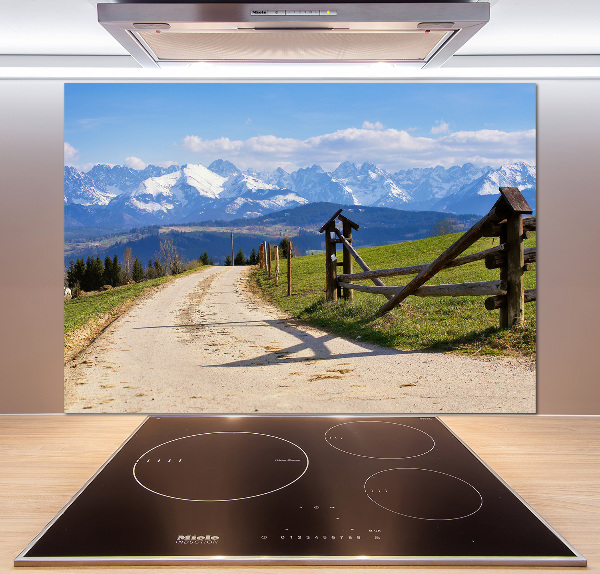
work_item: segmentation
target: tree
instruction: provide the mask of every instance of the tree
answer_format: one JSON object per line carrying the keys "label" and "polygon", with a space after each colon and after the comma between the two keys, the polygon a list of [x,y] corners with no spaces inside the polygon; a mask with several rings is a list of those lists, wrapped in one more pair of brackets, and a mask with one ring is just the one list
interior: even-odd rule
{"label": "tree", "polygon": [[200,263],[204,265],[209,265],[209,257],[206,251],[200,256],[199,261]]}
{"label": "tree", "polygon": [[[284,236],[284,237],[279,244],[279,248],[281,256],[283,259],[287,259],[290,242],[290,239],[286,236]],[[293,257],[293,253],[292,251],[292,255]]]}
{"label": "tree", "polygon": [[157,277],[161,277],[165,275],[164,270],[158,258],[154,260],[154,266],[155,276]]}
{"label": "tree", "polygon": [[160,254],[157,256],[160,260],[165,274],[175,274],[179,272],[180,263],[178,257],[177,248],[172,239],[166,239],[160,242]]}
{"label": "tree", "polygon": [[116,252],[113,257],[112,268],[112,279],[109,283],[114,287],[115,287],[121,284],[121,266],[118,259]]}
{"label": "tree", "polygon": [[246,261],[243,253],[241,248],[240,248],[234,259],[234,265],[238,266],[242,266],[246,264]]}
{"label": "tree", "polygon": [[71,259],[69,268],[67,272],[67,276],[68,286],[72,289],[81,288],[84,280],[85,270],[85,263],[83,258],[78,258],[74,263]]}
{"label": "tree", "polygon": [[132,249],[131,247],[126,247],[124,254],[123,261],[123,270],[128,280],[132,275],[133,262]]}
{"label": "tree", "polygon": [[258,264],[258,256],[255,248],[253,248],[250,255],[248,262],[249,265],[254,265]]}
{"label": "tree", "polygon": [[176,254],[171,266],[171,274],[175,275],[180,273],[184,271],[185,269],[185,263],[181,260],[180,260],[178,255]]}
{"label": "tree", "polygon": [[93,264],[94,272],[93,270],[94,284],[94,290],[100,289],[104,285],[103,281],[104,275],[104,266],[101,259],[99,255],[93,260]]}
{"label": "tree", "polygon": [[103,285],[112,285],[113,279],[113,262],[109,255],[106,255],[104,262]]}
{"label": "tree", "polygon": [[432,230],[432,236],[439,236],[454,233],[458,231],[458,226],[456,220],[450,218],[446,218],[438,221],[433,225]]}
{"label": "tree", "polygon": [[75,264],[73,260],[71,258],[69,265],[69,267],[65,269],[65,274],[66,286],[72,288],[74,287],[74,270]]}
{"label": "tree", "polygon": [[232,264],[231,257],[228,253],[225,260],[225,265],[227,266],[231,266]]}
{"label": "tree", "polygon": [[133,265],[132,274],[133,279],[136,283],[142,281],[144,278],[144,272],[143,267],[139,259],[136,254]]}
{"label": "tree", "polygon": [[145,272],[145,276],[147,279],[151,279],[155,278],[155,272],[152,259],[150,258]]}
{"label": "tree", "polygon": [[86,261],[84,274],[81,282],[81,286],[84,291],[93,291],[98,289],[103,285],[104,267],[99,256],[95,257],[89,256]]}

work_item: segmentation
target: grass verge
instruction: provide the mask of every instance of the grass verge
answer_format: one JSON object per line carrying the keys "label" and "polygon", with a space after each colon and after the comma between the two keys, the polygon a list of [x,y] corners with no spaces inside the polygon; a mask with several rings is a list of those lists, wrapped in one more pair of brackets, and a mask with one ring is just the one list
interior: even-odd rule
{"label": "grass verge", "polygon": [[65,301],[64,306],[64,358],[65,362],[71,359],[89,345],[106,327],[127,310],[138,300],[163,285],[178,277],[192,273],[207,267],[199,266],[175,276],[166,276],[129,285],[120,286],[107,291],[89,294],[78,298]]}
{"label": "grass verge", "polygon": [[[251,274],[255,285],[264,298],[291,315],[336,334],[403,350],[421,350],[469,354],[525,357],[534,359],[536,354],[536,302],[525,304],[525,323],[523,327],[508,330],[499,328],[499,311],[486,311],[483,297],[410,297],[384,317],[377,316],[377,310],[386,300],[383,296],[354,292],[354,301],[325,302],[325,269],[324,254],[294,258],[292,271],[293,283],[292,297],[288,297],[286,272],[280,275],[279,287],[263,270],[257,269]],[[452,234],[400,244],[359,249],[360,255],[373,270],[430,263],[461,235]],[[427,285],[498,280],[499,270],[486,270],[483,260],[442,271],[429,281]],[[497,238],[481,238],[465,254],[477,252],[499,244]],[[535,263],[525,275],[525,287],[530,290],[536,286]],[[415,275],[383,279],[387,285],[406,285]],[[534,247],[537,242],[533,232],[524,247]],[[354,262],[354,272],[361,271]]]}

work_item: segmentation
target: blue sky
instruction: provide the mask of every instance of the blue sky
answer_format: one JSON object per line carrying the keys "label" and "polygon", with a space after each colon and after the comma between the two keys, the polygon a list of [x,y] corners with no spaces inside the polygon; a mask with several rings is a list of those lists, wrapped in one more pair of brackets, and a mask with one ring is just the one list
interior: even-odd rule
{"label": "blue sky", "polygon": [[317,163],[326,169],[333,169],[346,160],[358,163],[369,161],[390,170],[441,165],[448,166],[470,162],[495,166],[521,159],[535,164],[536,84],[466,83],[97,83],[66,83],[65,88],[65,163],[86,169],[97,163],[120,164],[142,169],[146,164],[199,163],[206,165],[218,158],[227,159],[241,168],[270,169],[280,166],[289,171]]}

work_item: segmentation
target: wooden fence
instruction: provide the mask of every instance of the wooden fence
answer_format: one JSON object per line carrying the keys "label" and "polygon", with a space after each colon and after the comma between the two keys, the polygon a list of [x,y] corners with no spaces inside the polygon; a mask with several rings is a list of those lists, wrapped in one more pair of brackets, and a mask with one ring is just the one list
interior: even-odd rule
{"label": "wooden fence", "polygon": [[[485,305],[487,310],[500,309],[500,326],[504,328],[522,325],[524,320],[524,303],[536,300],[536,289],[524,290],[524,272],[529,269],[529,263],[536,261],[536,248],[524,249],[523,240],[528,236],[528,232],[536,229],[536,216],[523,218],[523,214],[531,214],[532,210],[518,189],[513,187],[499,187],[500,197],[488,213],[431,263],[407,267],[379,270],[371,270],[352,246],[352,230],[357,231],[360,226],[341,215],[341,208],[321,227],[320,233],[325,232],[326,268],[326,300],[335,300],[340,297],[351,299],[354,290],[383,295],[389,300],[379,308],[379,314],[384,315],[411,295],[424,297],[433,296],[486,296]],[[424,284],[443,269],[462,265],[483,259],[487,268],[500,270],[499,280],[470,283],[425,286]],[[500,237],[500,245],[477,253],[459,257],[463,252],[481,237]],[[407,285],[387,286],[381,281],[381,277],[401,276],[402,275],[416,275]],[[352,273],[352,256],[364,271],[357,273]],[[342,263],[337,260],[337,244],[342,244],[343,256]],[[351,282],[366,279],[373,281],[374,286],[363,285]],[[341,233],[336,226],[336,218],[343,224]],[[337,268],[343,266],[343,274],[337,274]]]}
{"label": "wooden fence", "polygon": [[[265,241],[259,245],[259,269],[265,269],[268,274],[269,278],[274,277],[275,285],[278,285],[280,272],[279,257],[279,250],[277,245],[272,246],[269,242]],[[293,253],[293,244],[290,239],[288,243],[287,262],[287,280],[288,296],[291,296],[292,292],[292,268],[291,261]]]}

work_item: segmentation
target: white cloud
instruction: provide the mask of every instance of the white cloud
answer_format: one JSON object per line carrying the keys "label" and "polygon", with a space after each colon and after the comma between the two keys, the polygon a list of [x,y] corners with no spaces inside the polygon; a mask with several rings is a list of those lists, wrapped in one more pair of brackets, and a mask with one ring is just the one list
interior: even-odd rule
{"label": "white cloud", "polygon": [[64,161],[65,165],[70,165],[77,160],[79,151],[67,142],[64,142]]}
{"label": "white cloud", "polygon": [[369,161],[389,170],[438,165],[447,166],[471,162],[481,165],[499,166],[503,162],[516,160],[535,161],[535,130],[512,132],[492,130],[465,131],[445,134],[438,137],[415,136],[405,130],[386,128],[379,123],[365,122],[361,128],[348,128],[302,140],[291,138],[282,138],[272,135],[262,135],[243,140],[231,140],[225,137],[213,140],[205,140],[195,135],[188,135],[182,142],[183,148],[199,155],[199,161],[208,163],[217,158],[228,159],[241,168],[273,169],[278,166],[288,170],[315,164],[321,165],[324,169],[333,169],[346,160],[358,163]]}
{"label": "white cloud", "polygon": [[431,128],[430,133],[434,135],[444,133],[448,133],[450,127],[448,123],[442,120],[436,121],[436,125]]}
{"label": "white cloud", "polygon": [[168,160],[167,161],[157,162],[157,166],[166,168],[171,166],[174,165],[178,165],[178,163],[176,161]]}
{"label": "white cloud", "polygon": [[148,164],[139,158],[132,156],[128,156],[130,157],[125,158],[125,165],[133,169],[140,170],[144,169],[147,165]]}
{"label": "white cloud", "polygon": [[364,129],[382,130],[384,127],[382,123],[378,121],[374,123],[368,121],[364,121],[362,127]]}

